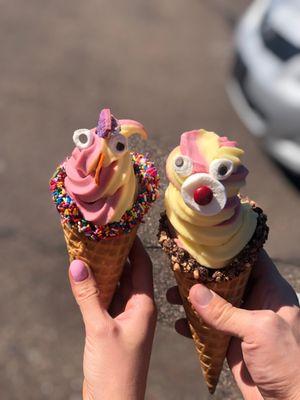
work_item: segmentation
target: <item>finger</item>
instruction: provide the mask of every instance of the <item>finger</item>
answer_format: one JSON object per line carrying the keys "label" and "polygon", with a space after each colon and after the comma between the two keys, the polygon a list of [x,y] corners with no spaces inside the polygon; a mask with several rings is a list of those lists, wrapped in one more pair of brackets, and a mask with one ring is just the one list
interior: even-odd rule
{"label": "finger", "polygon": [[152,262],[142,243],[137,236],[133,245],[129,255],[129,258],[131,266],[132,288],[134,293],[145,294],[153,300],[154,297],[153,284]]}
{"label": "finger", "polygon": [[131,276],[131,268],[128,262],[124,265],[124,269],[119,283],[117,287],[110,306],[109,309],[109,314],[114,318],[124,311],[127,302],[129,298],[132,291]]}
{"label": "finger", "polygon": [[178,286],[174,286],[174,287],[169,288],[166,293],[166,297],[168,302],[171,304],[178,305],[182,305],[183,303],[183,302],[178,289]]}
{"label": "finger", "polygon": [[240,339],[236,338],[232,338],[227,352],[227,359],[229,367],[231,370],[239,387],[240,387],[244,384],[248,386],[254,386],[254,383],[244,362]]}
{"label": "finger", "polygon": [[136,332],[136,323],[139,323],[139,330],[141,335],[145,334],[145,333],[149,327],[154,328],[157,314],[154,298],[152,267],[152,263],[139,238],[136,238],[129,256],[131,268],[132,293],[126,305],[124,313],[120,314],[117,318],[121,320],[127,319],[129,329],[134,329]]}
{"label": "finger", "polygon": [[101,305],[99,297],[99,290],[91,270],[80,260],[75,260],[70,264],[69,273],[69,277],[72,290],[74,297],[80,308],[82,315],[86,328],[94,326],[98,322],[102,320],[108,315],[105,309]]}
{"label": "finger", "polygon": [[192,338],[192,337],[188,322],[186,318],[181,318],[183,319],[177,319],[179,320],[175,321],[175,329],[177,333],[183,336],[188,338]]}
{"label": "finger", "polygon": [[131,270],[131,266],[129,262],[126,262],[120,281],[118,289],[119,289],[120,294],[121,294],[124,301],[126,302],[130,296],[132,292],[132,283]]}
{"label": "finger", "polygon": [[280,314],[280,309],[286,306],[295,308],[295,311],[299,306],[299,302],[296,293],[289,283],[284,279],[266,252],[262,250],[259,255],[258,261],[253,268],[251,286],[245,294],[245,303],[249,309],[253,309],[257,308],[257,304],[260,304],[260,308],[265,309],[270,309]]}
{"label": "finger", "polygon": [[285,280],[278,270],[274,263],[265,250],[261,250],[259,254],[258,260],[253,268],[252,275],[255,280],[255,283],[260,283],[264,285],[268,284],[273,290],[275,289],[277,299],[282,302],[284,302],[284,305],[288,305],[292,306],[295,305],[299,307],[299,302],[296,294],[294,290],[287,280]]}
{"label": "finger", "polygon": [[126,304],[124,300],[124,298],[121,292],[119,287],[117,287],[110,305],[108,311],[111,317],[114,318],[124,311],[125,305]]}
{"label": "finger", "polygon": [[256,280],[257,279],[262,277],[266,275],[271,275],[274,270],[272,261],[268,255],[265,250],[262,249],[259,253],[257,262],[255,264],[252,269],[251,276],[251,278]]}
{"label": "finger", "polygon": [[244,399],[259,399],[263,400],[263,399],[258,390],[251,377],[243,359],[243,356],[241,346],[241,341],[237,338],[232,338],[227,352],[227,359],[229,367],[240,390],[242,394]]}
{"label": "finger", "polygon": [[250,335],[253,330],[253,326],[255,325],[255,317],[253,312],[246,310],[237,308],[218,295],[201,284],[196,284],[190,289],[189,298],[196,311],[207,324],[220,331],[243,339]]}

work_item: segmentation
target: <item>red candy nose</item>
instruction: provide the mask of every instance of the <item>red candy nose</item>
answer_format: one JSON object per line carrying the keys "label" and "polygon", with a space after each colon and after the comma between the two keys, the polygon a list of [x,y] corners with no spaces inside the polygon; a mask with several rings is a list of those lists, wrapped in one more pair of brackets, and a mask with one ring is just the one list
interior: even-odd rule
{"label": "red candy nose", "polygon": [[194,199],[196,203],[202,206],[209,204],[213,198],[213,193],[211,189],[207,186],[201,186],[194,191]]}

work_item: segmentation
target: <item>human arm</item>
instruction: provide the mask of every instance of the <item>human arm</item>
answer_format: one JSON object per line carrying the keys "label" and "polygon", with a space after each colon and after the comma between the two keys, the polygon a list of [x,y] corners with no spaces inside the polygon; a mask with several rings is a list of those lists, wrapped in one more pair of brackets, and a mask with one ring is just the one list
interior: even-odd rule
{"label": "human arm", "polygon": [[125,266],[124,272],[118,289],[109,312],[103,308],[99,299],[99,290],[90,269],[80,261],[71,262],[69,277],[73,293],[80,308],[84,322],[86,335],[84,352],[83,369],[84,376],[83,395],[83,400],[104,400],[109,399],[140,400],[144,398],[148,370],[156,321],[156,312],[153,295],[152,264],[148,255],[139,239],[137,238],[129,255],[129,262]]}

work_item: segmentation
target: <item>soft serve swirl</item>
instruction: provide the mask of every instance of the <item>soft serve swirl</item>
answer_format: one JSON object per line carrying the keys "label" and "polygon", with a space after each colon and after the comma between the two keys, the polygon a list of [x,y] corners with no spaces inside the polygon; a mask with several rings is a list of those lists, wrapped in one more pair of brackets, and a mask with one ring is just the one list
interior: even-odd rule
{"label": "soft serve swirl", "polygon": [[71,156],[65,163],[66,176],[65,181],[65,187],[68,193],[74,200],[86,220],[98,225],[102,225],[120,220],[125,211],[131,208],[135,200],[138,190],[138,184],[134,172],[132,160],[127,144],[127,138],[136,133],[146,139],[147,135],[141,123],[130,120],[117,120],[110,114],[110,110],[106,109],[100,113],[98,127],[90,130],[86,129],[75,131],[73,138],[76,145]]}
{"label": "soft serve swirl", "polygon": [[241,201],[238,196],[240,189],[244,184],[248,171],[242,164],[241,159],[243,151],[237,147],[236,142],[229,141],[226,137],[220,137],[215,133],[202,130],[196,130],[182,134],[180,145],[171,152],[168,158],[166,168],[170,183],[165,194],[165,205],[168,218],[171,224],[177,233],[177,244],[185,249],[201,264],[211,268],[219,268],[225,266],[233,257],[239,253],[251,238],[256,228],[257,218],[249,203]]}

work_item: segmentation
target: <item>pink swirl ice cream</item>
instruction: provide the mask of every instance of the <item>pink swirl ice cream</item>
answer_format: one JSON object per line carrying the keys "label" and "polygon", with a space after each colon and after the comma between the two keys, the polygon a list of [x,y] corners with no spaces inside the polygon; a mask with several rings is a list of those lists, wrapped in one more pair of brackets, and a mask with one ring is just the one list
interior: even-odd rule
{"label": "pink swirl ice cream", "polygon": [[66,191],[75,202],[86,220],[98,225],[103,225],[120,220],[125,211],[131,208],[136,198],[138,191],[138,185],[133,166],[132,158],[128,149],[127,138],[134,134],[138,134],[145,139],[147,135],[142,125],[136,121],[130,120],[116,120],[107,108],[101,111],[97,128],[89,129],[81,129],[74,132],[73,139],[76,146],[70,158],[66,161],[65,166],[66,175],[65,182]]}

